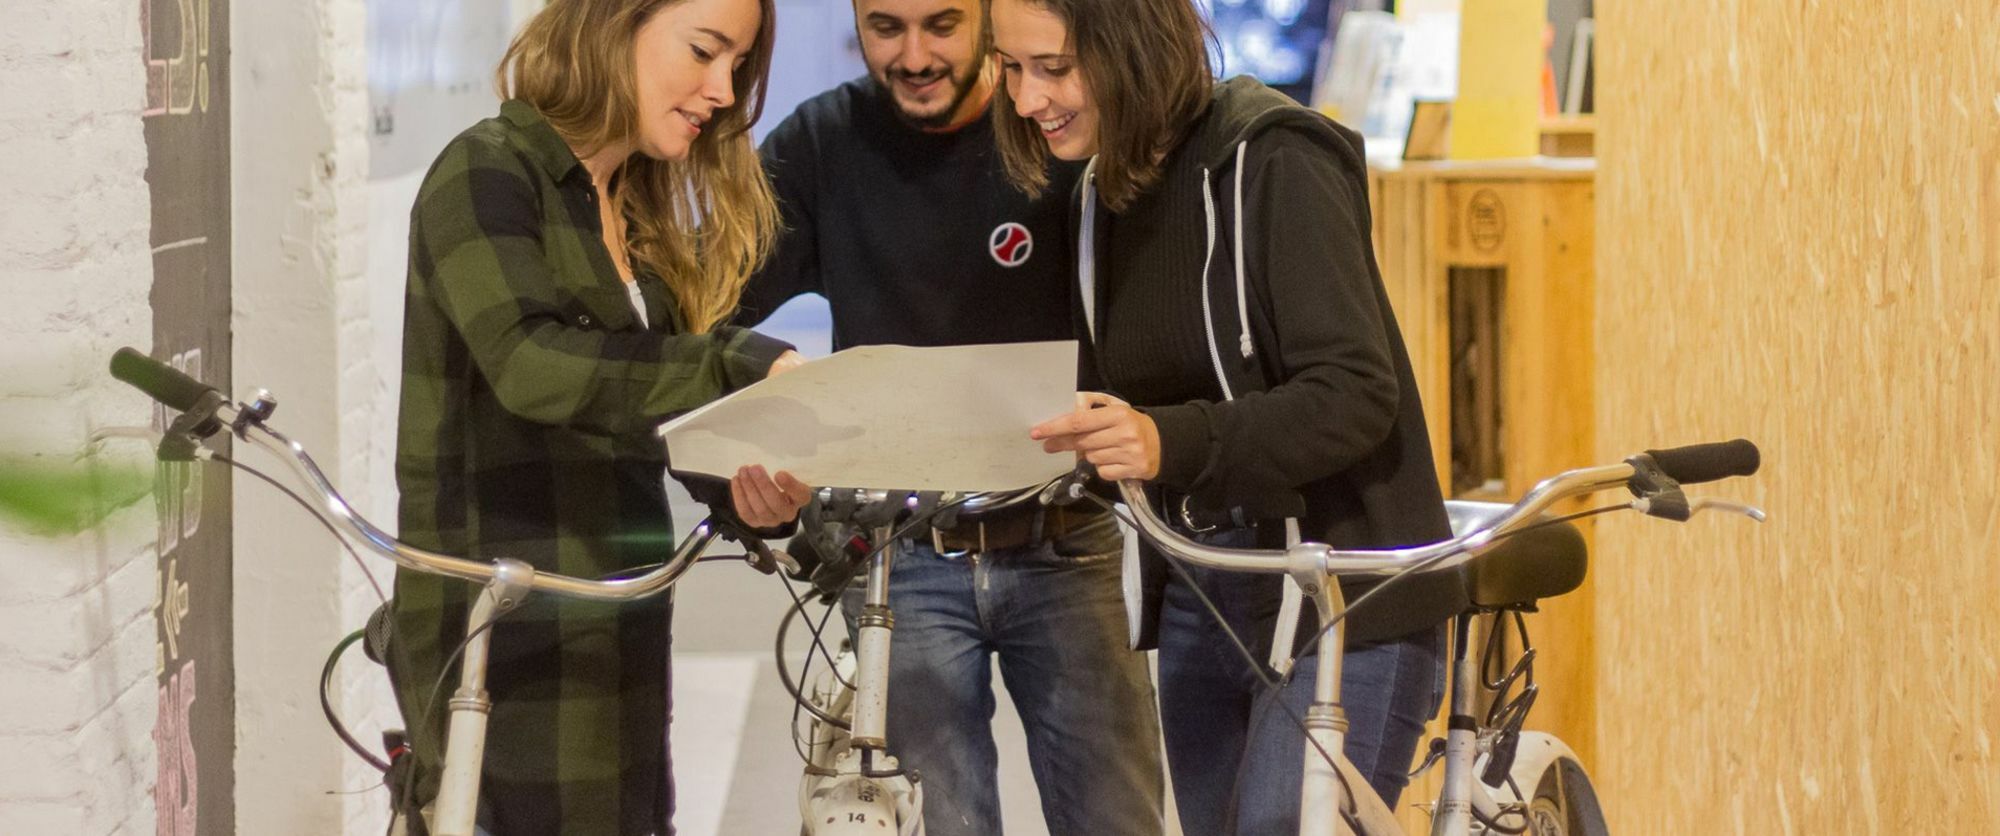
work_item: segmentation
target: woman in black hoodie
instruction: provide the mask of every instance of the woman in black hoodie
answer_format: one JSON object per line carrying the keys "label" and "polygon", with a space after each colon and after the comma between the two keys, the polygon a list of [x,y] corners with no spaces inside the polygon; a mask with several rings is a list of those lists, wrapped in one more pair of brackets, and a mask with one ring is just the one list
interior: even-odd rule
{"label": "woman in black hoodie", "polygon": [[[1205,49],[1206,28],[1189,0],[992,0],[993,32],[1005,86],[994,112],[1001,151],[1018,186],[1038,193],[1046,156],[1092,161],[1074,199],[1082,398],[1089,407],[1035,427],[1047,450],[1074,450],[1106,479],[1152,481],[1165,514],[1191,534],[1218,545],[1284,547],[1292,520],[1301,536],[1347,550],[1431,543],[1450,536],[1415,382],[1371,252],[1365,166],[1360,137],[1247,77],[1214,84]],[[1157,628],[1162,722],[1181,821],[1187,833],[1296,834],[1304,740],[1299,726],[1268,706],[1259,679],[1206,613],[1192,587],[1214,600],[1237,633],[1269,651],[1284,581],[1277,576],[1194,571],[1166,582]],[[1342,701],[1349,721],[1345,754],[1393,808],[1422,729],[1443,696],[1443,623],[1467,604],[1456,572],[1405,579],[1348,618]],[[1309,654],[1279,697],[1299,712],[1311,702],[1313,658]],[[1348,601],[1367,586],[1347,584]]]}

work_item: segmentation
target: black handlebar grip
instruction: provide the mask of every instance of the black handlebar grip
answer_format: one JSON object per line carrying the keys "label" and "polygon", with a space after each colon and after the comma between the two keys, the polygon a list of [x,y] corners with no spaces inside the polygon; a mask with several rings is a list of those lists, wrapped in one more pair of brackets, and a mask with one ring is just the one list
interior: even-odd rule
{"label": "black handlebar grip", "polygon": [[113,377],[137,388],[162,404],[177,411],[186,412],[198,403],[204,394],[217,390],[131,347],[123,347],[115,353],[110,364],[110,372]]}
{"label": "black handlebar grip", "polygon": [[1762,458],[1757,447],[1745,438],[1731,441],[1692,445],[1662,450],[1649,450],[1645,451],[1665,474],[1683,484],[1693,484],[1713,481],[1734,476],[1751,476],[1759,470]]}

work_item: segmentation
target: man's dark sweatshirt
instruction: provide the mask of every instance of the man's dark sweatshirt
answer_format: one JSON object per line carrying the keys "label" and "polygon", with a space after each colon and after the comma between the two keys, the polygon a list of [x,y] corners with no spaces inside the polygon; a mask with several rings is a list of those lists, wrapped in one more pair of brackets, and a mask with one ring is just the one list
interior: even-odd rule
{"label": "man's dark sweatshirt", "polygon": [[819,293],[830,301],[835,349],[872,344],[928,346],[1072,339],[1070,305],[1074,272],[1066,257],[1064,205],[1080,166],[1052,166],[1050,190],[1042,200],[1030,199],[1006,182],[989,120],[983,116],[952,132],[925,132],[902,120],[886,90],[868,77],[847,82],[804,103],[765,139],[760,152],[776,191],[784,225],[772,260],[751,280],[742,297],[739,324],[755,325],[797,294]]}

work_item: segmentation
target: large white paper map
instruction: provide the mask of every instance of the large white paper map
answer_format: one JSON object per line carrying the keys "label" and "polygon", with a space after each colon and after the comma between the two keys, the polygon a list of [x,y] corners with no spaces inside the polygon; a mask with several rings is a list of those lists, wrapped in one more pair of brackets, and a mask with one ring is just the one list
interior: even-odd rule
{"label": "large white paper map", "polygon": [[761,464],[774,473],[783,469],[812,486],[891,490],[1000,491],[1033,485],[1066,473],[1075,461],[1072,453],[1047,454],[1027,434],[1034,425],[1075,408],[1076,346],[1074,341],[941,347],[869,346],[845,350],[753,385],[670,422],[660,429],[673,470],[728,477],[743,465]]}

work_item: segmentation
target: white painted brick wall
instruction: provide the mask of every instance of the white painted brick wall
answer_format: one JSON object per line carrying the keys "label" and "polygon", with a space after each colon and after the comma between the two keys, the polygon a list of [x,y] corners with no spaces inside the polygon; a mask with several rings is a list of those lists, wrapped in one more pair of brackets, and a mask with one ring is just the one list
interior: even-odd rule
{"label": "white painted brick wall", "polygon": [[[143,451],[116,446],[95,459],[85,458],[86,438],[95,427],[146,424],[152,411],[144,398],[103,373],[110,353],[121,345],[150,346],[149,199],[141,116],[145,82],[138,5],[127,0],[76,0],[9,7],[8,25],[0,28],[0,72],[7,89],[0,117],[0,318],[0,462],[27,456],[84,467],[103,460],[144,461]],[[100,526],[80,533],[25,531],[0,522],[0,752],[0,834],[149,832],[152,820],[155,630],[151,613],[156,567],[152,505],[144,500],[108,512]]]}
{"label": "white painted brick wall", "polygon": [[[364,0],[318,0],[295,4],[232,4],[235,372],[240,396],[258,384],[281,390],[280,426],[308,444],[365,514],[393,523],[392,461],[402,259],[369,271],[371,247],[401,248],[404,229],[370,225]],[[142,123],[143,59],[137,7],[128,0],[78,0],[10,8],[8,27],[0,28],[0,69],[8,89],[0,117],[0,336],[0,453],[76,459],[92,427],[146,423],[147,402],[102,373],[108,356],[119,345],[149,346],[151,265]],[[93,531],[68,536],[0,529],[0,752],[0,833],[144,833],[152,831],[155,552],[152,503],[144,500],[112,513]],[[326,791],[367,787],[375,775],[340,748],[320,722],[309,676],[333,638],[359,624],[375,603],[365,577],[329,543],[285,543],[308,529],[294,508],[245,481],[238,492],[238,832],[380,832],[381,794],[327,796]],[[398,721],[381,673],[356,655],[350,659],[335,703],[366,741]],[[414,182],[388,188],[401,218]],[[115,446],[105,455],[143,461],[143,451]],[[390,572],[371,566],[386,588]]]}
{"label": "white painted brick wall", "polygon": [[[349,500],[359,512],[387,530],[394,531],[396,496],[393,479],[396,382],[401,378],[398,356],[383,357],[376,348],[384,335],[400,335],[401,317],[381,317],[372,302],[377,296],[370,268],[372,251],[385,243],[371,239],[368,128],[369,122],[365,5],[359,2],[330,3],[324,21],[329,50],[324,66],[334,133],[332,195],[336,218],[336,334],[340,401],[339,450]],[[381,729],[403,726],[384,671],[355,649],[344,661],[333,703],[361,743],[378,749]],[[358,628],[381,603],[370,576],[384,593],[392,591],[393,566],[366,554],[366,566],[347,561],[340,565],[340,616],[344,629]],[[386,792],[344,795],[341,819],[345,834],[383,833],[388,821]],[[350,788],[374,786],[382,779],[370,765],[343,751],[343,783]],[[403,286],[398,273],[393,287]]]}
{"label": "white painted brick wall", "polygon": [[[265,386],[280,396],[276,425],[305,445],[358,510],[380,523],[393,518],[388,484],[370,478],[394,437],[376,438],[368,429],[383,400],[369,348],[373,329],[401,327],[367,319],[367,173],[366,8],[363,0],[317,0],[271,6],[236,4],[233,45],[237,59],[236,216],[235,371],[239,388]],[[386,796],[380,792],[329,795],[374,787],[381,777],[345,751],[321,719],[314,689],[323,656],[340,636],[361,625],[376,600],[361,570],[325,536],[299,534],[297,513],[271,492],[245,488],[237,492],[237,619],[239,702],[239,832],[379,833],[386,822]],[[380,727],[397,724],[384,678],[356,649],[346,660],[333,703],[364,743],[375,743]],[[387,564],[364,554],[387,589]],[[261,591],[253,601],[242,590]]]}

